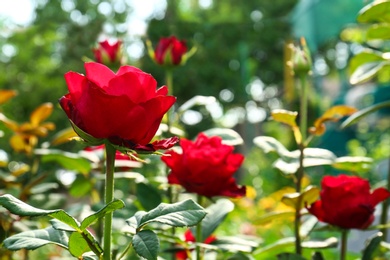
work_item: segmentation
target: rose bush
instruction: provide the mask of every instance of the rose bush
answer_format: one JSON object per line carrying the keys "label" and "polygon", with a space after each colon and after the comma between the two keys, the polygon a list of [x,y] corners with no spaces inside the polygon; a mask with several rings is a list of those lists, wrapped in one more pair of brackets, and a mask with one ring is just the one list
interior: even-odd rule
{"label": "rose bush", "polygon": [[246,190],[246,186],[241,187],[237,186],[236,181],[233,175],[240,167],[244,159],[243,155],[233,153],[233,147],[228,145],[222,144],[222,138],[215,136],[210,138],[201,132],[194,142],[183,138],[179,141],[182,149],[182,153],[178,153],[174,151],[167,151],[165,156],[162,157],[163,162],[170,168],[170,172],[168,176],[168,182],[171,184],[179,184],[184,187],[187,191],[208,197],[218,196],[237,197],[245,196]]}
{"label": "rose bush", "polygon": [[118,40],[114,41],[115,42],[110,42],[107,40],[98,43],[98,46],[92,49],[93,52],[95,57],[95,61],[99,63],[106,64],[115,63],[120,62],[121,56],[122,58],[121,52],[121,48],[122,42]]}
{"label": "rose bush", "polygon": [[95,138],[102,139],[108,139],[111,143],[129,148],[133,150],[152,151],[159,149],[167,149],[176,143],[176,137],[158,141],[149,144],[158,129],[164,115],[174,103],[176,98],[172,96],[167,96],[167,88],[164,86],[156,90],[157,83],[153,77],[137,68],[130,66],[122,66],[116,74],[107,67],[98,63],[85,63],[86,75],[73,72],[66,73],[65,77],[69,92],[59,100],[61,106],[73,124],[86,133]]}
{"label": "rose bush", "polygon": [[342,175],[336,176],[325,176],[321,183],[322,189],[320,195],[320,199],[308,207],[309,212],[315,216],[321,221],[345,229],[365,229],[373,222],[375,207],[377,204],[390,197],[390,192],[383,188],[376,189],[372,192],[370,192],[370,186],[368,181],[359,177],[353,176]]}
{"label": "rose bush", "polygon": [[177,65],[181,64],[183,56],[187,51],[187,46],[185,41],[183,40],[179,40],[174,36],[173,36],[165,38],[161,38],[158,44],[155,49],[154,54],[154,56],[156,63],[163,65]]}

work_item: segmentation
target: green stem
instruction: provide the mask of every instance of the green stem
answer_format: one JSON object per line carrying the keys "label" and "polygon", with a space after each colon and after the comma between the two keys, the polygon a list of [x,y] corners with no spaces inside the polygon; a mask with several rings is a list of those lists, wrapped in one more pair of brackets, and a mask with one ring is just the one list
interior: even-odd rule
{"label": "green stem", "polygon": [[[388,215],[388,211],[390,202],[390,199],[387,199],[382,202],[382,210],[380,220],[380,224],[383,225],[387,224]],[[390,159],[389,157],[388,163],[389,165],[387,175],[387,189],[390,190]],[[381,239],[386,242],[388,233],[387,228],[382,228],[381,231],[383,235]]]}
{"label": "green stem", "polygon": [[[203,242],[202,239],[202,224],[200,221],[196,226],[196,260],[201,260],[201,253],[200,246],[197,244]],[[200,206],[202,203],[202,197],[201,195],[197,195],[197,202]]]}
{"label": "green stem", "polygon": [[[105,195],[105,203],[106,205],[113,200],[114,194],[114,169],[116,149],[110,144],[106,144],[106,172]],[[103,246],[104,252],[103,257],[104,255],[104,260],[112,260],[111,247],[112,225],[113,213],[108,213],[110,214],[105,215],[104,222]]]}
{"label": "green stem", "polygon": [[[173,90],[174,92],[173,85],[173,69],[171,68],[167,68],[166,71],[166,84],[168,89],[168,93],[169,95],[173,95]],[[173,110],[173,108],[172,108],[166,113],[167,117],[168,133],[172,132],[171,131],[171,125]]]}
{"label": "green stem", "polygon": [[340,260],[344,260],[346,259],[347,247],[348,230],[342,230],[341,233],[341,247],[340,256]]}
{"label": "green stem", "polygon": [[[300,108],[300,130],[302,137],[301,143],[298,144],[300,152],[299,163],[299,167],[296,173],[296,192],[301,194],[302,186],[302,179],[304,175],[304,168],[303,164],[304,156],[305,143],[307,136],[307,117],[308,109],[307,103],[308,103],[306,75],[302,75],[304,76],[300,76],[301,93]],[[302,250],[300,233],[301,217],[300,211],[301,201],[301,197],[299,197],[296,207],[295,217],[294,224],[295,244],[295,248],[296,254],[302,255]]]}

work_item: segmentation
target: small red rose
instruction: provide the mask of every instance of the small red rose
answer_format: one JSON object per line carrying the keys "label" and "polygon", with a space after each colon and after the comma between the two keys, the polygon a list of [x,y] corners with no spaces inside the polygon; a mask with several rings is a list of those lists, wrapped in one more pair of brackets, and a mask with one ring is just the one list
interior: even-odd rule
{"label": "small red rose", "polygon": [[111,42],[107,40],[99,42],[97,47],[92,49],[93,52],[95,57],[95,61],[99,63],[106,64],[106,65],[112,63],[119,63],[121,59],[121,48],[122,42],[118,40]]}
{"label": "small red rose", "polygon": [[[180,250],[176,252],[176,260],[185,260],[189,259],[189,252],[186,250]],[[191,230],[187,230],[184,235],[184,238],[185,242],[196,242],[196,239],[192,233]],[[217,238],[213,235],[212,235],[208,237],[202,242],[205,244],[209,244],[213,243],[216,239]]]}
{"label": "small red rose", "polygon": [[359,177],[343,175],[337,176],[325,176],[323,179],[321,184],[322,188],[320,195],[320,199],[308,207],[308,211],[315,216],[321,221],[345,229],[365,229],[373,222],[375,207],[377,204],[390,197],[390,193],[387,189],[379,188],[371,192],[369,182],[366,180]]}
{"label": "small red rose", "polygon": [[218,196],[237,197],[245,196],[246,190],[245,186],[241,187],[237,186],[236,181],[233,175],[239,169],[244,159],[244,155],[233,153],[233,147],[228,145],[222,144],[222,138],[215,136],[210,138],[201,132],[194,142],[183,138],[179,141],[182,148],[182,153],[178,153],[174,151],[167,151],[165,156],[161,158],[170,169],[167,181],[171,184],[179,184],[184,187],[187,191],[208,197]]}
{"label": "small red rose", "polygon": [[161,38],[158,44],[155,49],[154,54],[155,62],[161,65],[179,65],[182,63],[184,54],[188,53],[187,52],[187,46],[185,41],[183,40],[179,40],[174,36],[170,36],[172,37],[165,38]]}

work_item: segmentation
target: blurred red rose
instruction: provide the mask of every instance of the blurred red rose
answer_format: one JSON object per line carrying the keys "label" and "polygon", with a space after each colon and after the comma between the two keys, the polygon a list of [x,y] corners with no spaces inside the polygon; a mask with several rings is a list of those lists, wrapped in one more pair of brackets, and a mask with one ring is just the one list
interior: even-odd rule
{"label": "blurred red rose", "polygon": [[121,48],[122,42],[118,40],[111,42],[107,40],[99,42],[97,47],[92,49],[93,52],[95,57],[95,61],[99,63],[107,64],[114,63],[120,63],[121,57]]}
{"label": "blurred red rose", "polygon": [[154,56],[155,56],[155,60],[158,64],[165,65],[177,65],[181,64],[183,56],[187,51],[186,41],[182,40],[178,40],[175,36],[170,36],[172,37],[165,38],[161,38],[158,44],[155,49]]}
{"label": "blurred red rose", "polygon": [[[189,259],[188,253],[190,253],[186,250],[181,250],[176,252],[176,260],[185,260]],[[187,230],[184,235],[184,240],[187,242],[196,242],[196,239],[192,233],[191,230]],[[208,237],[202,242],[205,244],[210,244],[216,240],[216,236],[212,235]]]}
{"label": "blurred red rose", "polygon": [[320,195],[320,199],[312,204],[308,209],[309,212],[315,216],[321,221],[345,229],[365,229],[373,222],[374,216],[375,206],[382,201],[390,197],[390,192],[383,188],[379,188],[370,193],[370,186],[368,181],[359,177],[343,175],[338,176],[325,176],[322,181],[322,189]]}
{"label": "blurred red rose", "polygon": [[66,73],[65,77],[69,92],[59,100],[61,106],[73,124],[86,133],[95,138],[108,139],[111,143],[135,150],[152,151],[159,149],[166,149],[174,145],[178,139],[175,137],[150,143],[158,128],[164,115],[174,103],[176,98],[172,96],[167,96],[167,88],[164,86],[156,90],[157,83],[153,77],[137,68],[130,66],[121,66],[116,74],[102,64],[92,62],[85,64],[86,76],[73,72]]}
{"label": "blurred red rose", "polygon": [[189,140],[182,138],[180,142],[182,149],[182,153],[178,153],[174,151],[169,151],[165,153],[169,156],[162,156],[162,159],[171,170],[168,176],[168,182],[171,184],[179,184],[185,188],[188,192],[192,192],[201,195],[209,197],[217,196],[238,197],[244,196],[246,192],[246,186],[238,187],[233,175],[241,165],[245,157],[240,154],[234,154],[232,146],[222,144],[222,139],[219,137],[209,137],[202,133],[198,135],[197,140],[193,142]]}

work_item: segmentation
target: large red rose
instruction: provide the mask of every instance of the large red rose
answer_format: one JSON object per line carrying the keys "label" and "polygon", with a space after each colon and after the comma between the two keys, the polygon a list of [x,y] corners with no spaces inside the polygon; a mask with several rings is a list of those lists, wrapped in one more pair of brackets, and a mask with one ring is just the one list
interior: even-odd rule
{"label": "large red rose", "polygon": [[97,47],[92,49],[93,52],[95,57],[95,61],[99,63],[107,64],[120,62],[121,56],[121,51],[120,53],[122,42],[118,40],[113,42],[108,42],[110,41],[107,40],[99,42]]}
{"label": "large red rose", "polygon": [[316,201],[308,208],[309,212],[317,217],[321,221],[345,229],[365,229],[373,222],[374,216],[375,206],[382,201],[390,197],[390,192],[383,188],[379,188],[370,193],[370,186],[368,181],[359,177],[343,175],[338,176],[325,176],[322,181],[322,189],[320,195],[320,200]]}
{"label": "large red rose", "polygon": [[155,49],[155,59],[158,64],[165,65],[178,65],[182,62],[182,58],[185,53],[187,52],[187,48],[186,43],[184,40],[179,40],[174,36],[170,36],[172,37],[165,38],[161,38],[158,44]]}
{"label": "large red rose", "polygon": [[245,186],[238,187],[233,175],[241,165],[244,159],[243,155],[233,153],[233,147],[228,145],[222,144],[222,139],[219,137],[209,137],[201,133],[194,142],[183,138],[179,141],[182,148],[182,153],[178,153],[174,151],[169,151],[161,158],[171,170],[168,176],[168,182],[171,184],[179,184],[184,187],[186,191],[209,197],[217,196],[240,197],[245,195],[246,191]]}
{"label": "large red rose", "polygon": [[86,75],[73,72],[66,73],[65,77],[69,92],[59,100],[60,104],[70,120],[79,128],[88,134],[96,138],[108,139],[111,143],[127,147],[134,150],[154,151],[157,149],[166,149],[174,145],[176,138],[172,138],[159,141],[149,144],[158,129],[164,114],[166,113],[175,102],[176,98],[172,96],[167,96],[167,88],[164,86],[156,90],[157,83],[153,77],[137,68],[130,66],[121,66],[116,74],[102,64],[92,62],[85,64]]}

